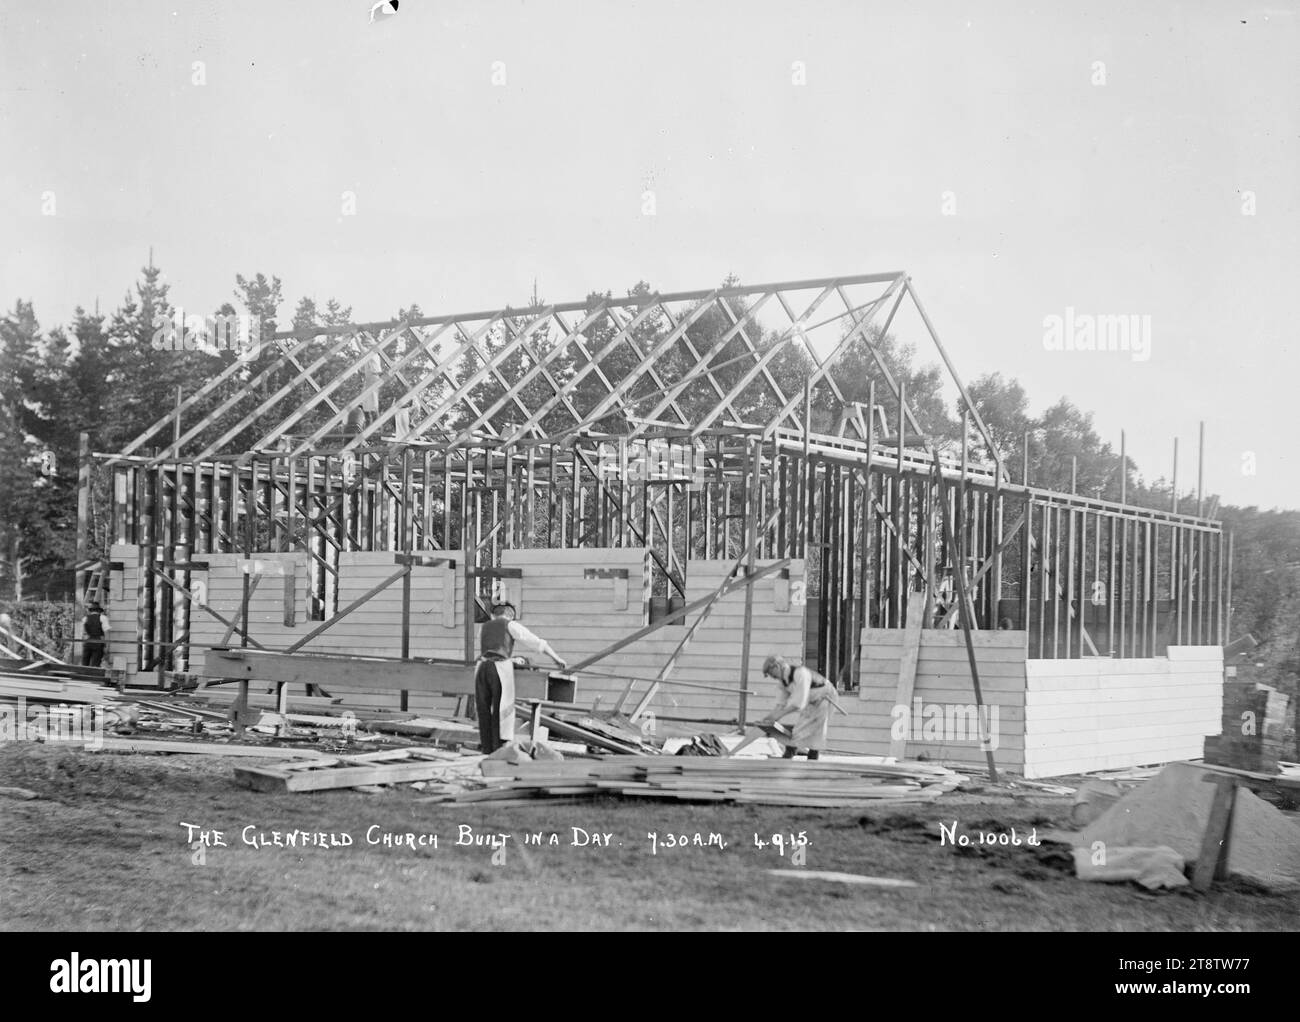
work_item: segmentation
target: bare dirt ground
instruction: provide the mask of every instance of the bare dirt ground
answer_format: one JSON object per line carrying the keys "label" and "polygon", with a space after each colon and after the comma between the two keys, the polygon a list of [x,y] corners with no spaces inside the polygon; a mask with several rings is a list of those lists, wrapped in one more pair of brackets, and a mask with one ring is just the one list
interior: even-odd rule
{"label": "bare dirt ground", "polygon": [[[414,790],[271,795],[238,788],[229,757],[99,754],[25,742],[0,746],[0,785],[34,790],[38,800],[0,799],[0,930],[917,930],[1288,931],[1300,916],[1300,894],[1266,894],[1234,880],[1201,897],[1191,893],[1149,894],[1134,886],[1078,882],[1062,846],[980,846],[978,834],[1008,834],[1024,840],[1040,829],[1069,826],[1070,798],[957,792],[927,807],[883,804],[872,812],[705,806],[614,800],[504,808],[433,805]],[[798,868],[788,841],[801,832],[809,839],[802,868],[912,880],[918,887],[891,889],[776,877],[768,869]],[[351,845],[289,847],[272,842],[297,830]],[[940,842],[939,823],[973,840],[965,847]],[[501,833],[510,834],[502,855],[487,843],[473,843]],[[202,845],[186,823],[223,837]],[[785,834],[787,848],[755,844]]]}

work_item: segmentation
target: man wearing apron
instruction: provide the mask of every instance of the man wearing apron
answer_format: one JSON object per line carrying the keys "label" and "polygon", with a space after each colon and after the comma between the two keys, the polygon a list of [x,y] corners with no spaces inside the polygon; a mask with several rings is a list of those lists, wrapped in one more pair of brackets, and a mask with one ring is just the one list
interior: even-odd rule
{"label": "man wearing apron", "polygon": [[515,620],[516,608],[510,603],[493,604],[491,619],[483,625],[480,633],[481,653],[475,672],[475,697],[480,736],[480,750],[489,755],[503,744],[513,740],[515,723],[513,661],[515,643],[546,655],[563,670],[568,664],[544,641]]}
{"label": "man wearing apron", "polygon": [[794,758],[799,748],[808,748],[808,760],[818,760],[821,751],[826,747],[828,726],[833,703],[833,687],[827,679],[803,665],[792,665],[782,657],[769,655],[764,664],[763,675],[777,679],[781,687],[781,698],[776,707],[760,722],[760,726],[774,723],[787,714],[798,711],[799,715],[788,739],[780,735],[774,735],[787,746],[783,758]]}

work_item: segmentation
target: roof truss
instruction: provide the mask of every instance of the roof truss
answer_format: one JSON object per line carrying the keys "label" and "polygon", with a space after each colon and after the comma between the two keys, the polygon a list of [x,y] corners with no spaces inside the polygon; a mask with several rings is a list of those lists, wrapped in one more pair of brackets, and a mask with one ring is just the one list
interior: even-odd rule
{"label": "roof truss", "polygon": [[[808,390],[824,386],[843,409],[838,421],[865,439],[865,424],[834,371],[855,341],[864,342],[896,400],[901,394],[871,338],[888,332],[902,303],[910,299],[990,451],[1002,461],[905,273],[889,272],[665,294],[594,297],[586,301],[322,329],[311,336],[292,331],[276,334],[265,364],[240,385],[235,362],[121,451],[127,456],[165,436],[168,442],[156,461],[169,457],[209,458],[237,447],[245,453],[276,448],[302,454],[340,437],[352,407],[380,396],[380,415],[333,446],[352,450],[394,437],[393,426],[404,409],[410,422],[407,442],[516,444],[588,434],[641,435],[666,428],[697,436],[721,426],[743,425],[769,436],[779,429],[803,429],[800,406]],[[807,386],[785,394],[773,370],[775,360],[796,351],[807,368]],[[834,331],[822,357],[810,337]],[[377,380],[365,367],[376,355],[383,370]],[[910,407],[904,409],[913,428],[920,431]]]}

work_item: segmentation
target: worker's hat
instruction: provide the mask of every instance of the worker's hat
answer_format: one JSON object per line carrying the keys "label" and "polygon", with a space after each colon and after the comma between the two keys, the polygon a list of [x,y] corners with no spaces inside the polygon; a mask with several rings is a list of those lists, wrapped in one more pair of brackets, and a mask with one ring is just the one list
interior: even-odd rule
{"label": "worker's hat", "polygon": [[492,604],[491,611],[494,616],[506,610],[510,611],[512,615],[517,616],[517,609],[511,602],[500,602]]}

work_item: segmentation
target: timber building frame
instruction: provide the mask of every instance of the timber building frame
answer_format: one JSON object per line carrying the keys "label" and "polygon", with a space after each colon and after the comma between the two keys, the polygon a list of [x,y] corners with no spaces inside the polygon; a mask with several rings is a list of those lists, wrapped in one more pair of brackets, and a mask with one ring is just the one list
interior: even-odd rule
{"label": "timber building frame", "polygon": [[[188,662],[189,565],[209,553],[306,552],[314,619],[336,615],[339,555],[355,550],[426,556],[460,550],[475,578],[474,600],[486,601],[503,549],[590,548],[595,569],[603,547],[645,550],[647,624],[683,606],[690,561],[804,558],[807,567],[808,659],[846,688],[856,685],[863,628],[904,628],[911,591],[925,593],[925,626],[1023,630],[1028,658],[1155,657],[1172,645],[1222,645],[1226,639],[1230,550],[1219,521],[1055,491],[1015,481],[945,351],[909,277],[893,272],[488,311],[276,334],[253,375],[237,360],[117,453],[82,452],[81,549],[86,549],[91,475],[112,473],[111,539],[141,547],[138,640],[142,671]],[[904,302],[917,314],[960,393],[964,429],[960,451],[943,451],[923,433],[904,392],[872,342],[888,332]],[[849,401],[840,360],[854,341],[864,342],[889,392]],[[784,393],[768,366],[790,345],[800,346],[810,368],[802,392]],[[402,393],[358,432],[346,432],[349,408],[397,381]],[[823,357],[808,340],[813,329],[829,326],[839,337]],[[703,342],[691,329],[705,315],[724,318],[724,328]],[[813,401],[839,411],[832,425],[813,431]],[[610,355],[632,351],[636,368],[612,377]],[[183,599],[155,599],[163,574]],[[760,328],[759,311],[785,318],[779,330]],[[683,395],[702,393],[712,402],[683,409]],[[393,432],[404,413],[410,429]]]}

